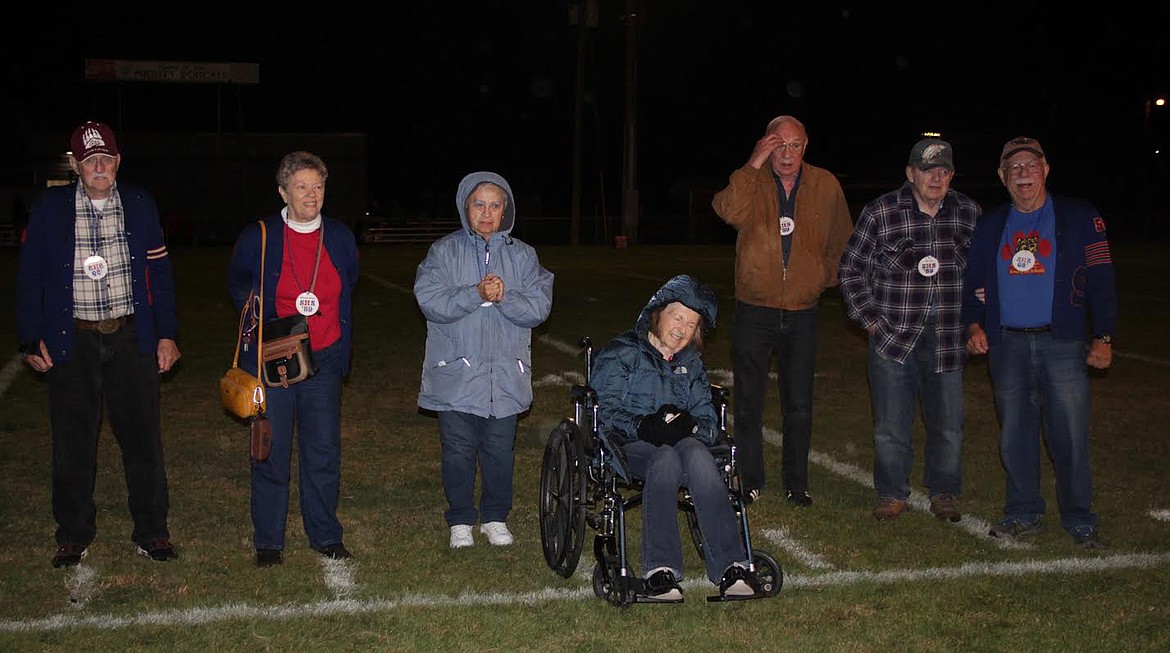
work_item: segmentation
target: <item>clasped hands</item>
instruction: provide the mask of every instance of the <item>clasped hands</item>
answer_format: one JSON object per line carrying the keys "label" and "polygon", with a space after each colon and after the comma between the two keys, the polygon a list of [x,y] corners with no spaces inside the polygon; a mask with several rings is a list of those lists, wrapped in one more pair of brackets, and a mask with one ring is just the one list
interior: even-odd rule
{"label": "clasped hands", "polygon": [[486,301],[496,303],[500,302],[504,295],[504,282],[500,277],[492,273],[485,275],[477,285],[477,290],[480,296]]}
{"label": "clasped hands", "polygon": [[684,438],[693,435],[697,429],[697,423],[689,412],[672,404],[664,404],[653,414],[640,416],[637,423],[637,432],[638,438],[651,444],[672,446]]}

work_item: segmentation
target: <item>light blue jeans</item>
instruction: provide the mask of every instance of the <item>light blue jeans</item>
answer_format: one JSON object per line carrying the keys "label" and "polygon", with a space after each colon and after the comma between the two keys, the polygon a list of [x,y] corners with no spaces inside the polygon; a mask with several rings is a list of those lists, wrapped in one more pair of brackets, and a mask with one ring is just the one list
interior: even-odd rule
{"label": "light blue jeans", "polygon": [[1080,526],[1097,526],[1097,515],[1091,511],[1093,487],[1089,445],[1090,398],[1086,359],[1086,345],[1080,341],[1057,339],[1049,333],[1028,334],[1005,331],[999,344],[990,347],[988,354],[1000,425],[1000,455],[1006,478],[1004,517],[1033,522],[1045,513],[1046,507],[1040,488],[1041,464],[1041,437],[1043,437],[1054,469],[1056,493],[1062,526],[1070,533]]}
{"label": "light blue jeans", "polygon": [[960,495],[962,488],[961,454],[964,430],[963,373],[961,369],[948,372],[935,372],[936,354],[936,338],[929,322],[927,327],[903,365],[878,353],[871,335],[869,347],[868,368],[874,424],[874,482],[878,497],[905,500],[910,496],[909,478],[914,459],[912,426],[920,400],[926,430],[924,484],[930,496],[941,494]]}

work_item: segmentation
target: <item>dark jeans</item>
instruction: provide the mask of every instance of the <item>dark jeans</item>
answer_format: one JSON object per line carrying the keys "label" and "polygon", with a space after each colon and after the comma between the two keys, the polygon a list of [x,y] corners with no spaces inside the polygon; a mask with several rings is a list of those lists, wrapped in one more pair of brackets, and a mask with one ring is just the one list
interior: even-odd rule
{"label": "dark jeans", "polygon": [[89,546],[96,534],[96,507],[94,501],[97,450],[103,405],[112,431],[121,451],[130,512],[133,522],[132,542],[145,545],[157,538],[170,538],[167,523],[169,500],[160,425],[158,364],[156,352],[145,354],[138,352],[135,326],[128,325],[107,336],[94,331],[74,330],[72,355],[68,361],[57,361],[47,372],[52,440],[53,515],[57,525],[56,540],[59,545],[70,543]]}
{"label": "dark jeans", "polygon": [[1086,360],[1086,344],[1080,341],[1056,339],[1049,333],[1027,334],[1004,331],[1000,344],[989,348],[989,370],[992,377],[1000,425],[1000,455],[1006,478],[1004,517],[1034,522],[1045,514],[1046,506],[1040,487],[1042,458],[1041,437],[1045,443],[1055,476],[1057,501],[1063,527],[1070,533],[1083,526],[1096,526],[1099,516],[1091,510],[1093,490],[1089,435],[1091,399]]}
{"label": "dark jeans", "polygon": [[923,483],[931,497],[939,494],[960,495],[962,487],[961,459],[964,429],[963,369],[937,373],[935,322],[929,319],[926,328],[903,364],[888,358],[878,351],[872,335],[869,339],[868,369],[874,425],[874,482],[878,498],[908,499],[911,491],[909,479],[914,459],[912,424],[920,401],[926,434]]}
{"label": "dark jeans", "polygon": [[816,338],[819,316],[817,307],[798,311],[761,307],[737,301],[732,322],[732,347],[734,386],[733,396],[734,434],[739,453],[741,477],[746,490],[763,487],[765,482],[765,468],[763,452],[763,415],[768,377],[773,356],[777,359],[778,385],[783,424],[781,475],[784,488],[794,491],[807,491],[809,484],[808,463],[812,425],[813,382],[816,356]]}
{"label": "dark jeans", "polygon": [[[457,411],[438,412],[441,448],[441,477],[449,507],[445,514],[447,526],[476,524],[478,517],[483,523],[507,521],[513,502],[514,445],[517,429],[517,416],[485,418]],[[475,506],[474,495],[477,467],[482,471],[481,494],[478,515]]]}
{"label": "dark jeans", "polygon": [[284,549],[291,474],[291,458],[294,429],[298,446],[298,493],[303,526],[311,547],[318,549],[343,541],[343,528],[337,516],[340,482],[340,412],[343,351],[340,342],[313,354],[318,371],[311,377],[287,388],[267,388],[267,412],[272,428],[272,447],[268,460],[251,464],[251,511],[254,530],[253,542],[256,549]]}

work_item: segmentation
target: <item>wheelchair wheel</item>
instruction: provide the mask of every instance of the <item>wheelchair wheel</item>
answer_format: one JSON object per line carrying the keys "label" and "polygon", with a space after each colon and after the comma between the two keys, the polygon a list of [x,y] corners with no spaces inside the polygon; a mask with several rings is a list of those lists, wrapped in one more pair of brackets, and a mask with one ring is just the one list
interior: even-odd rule
{"label": "wheelchair wheel", "polygon": [[755,549],[752,558],[760,585],[760,590],[766,597],[772,597],[779,593],[783,585],[783,571],[779,563],[768,554]]}
{"label": "wheelchair wheel", "polygon": [[603,599],[609,604],[617,607],[626,608],[634,602],[634,593],[631,589],[621,587],[622,583],[618,577],[616,565],[607,563],[605,564],[599,563],[594,566],[592,577],[594,595]]}
{"label": "wheelchair wheel", "polygon": [[547,565],[560,576],[568,579],[574,573],[580,558],[584,534],[586,510],[585,499],[587,472],[586,463],[582,458],[582,434],[575,424],[565,418],[551,433],[546,444],[541,474],[540,501],[540,523],[542,547]]}

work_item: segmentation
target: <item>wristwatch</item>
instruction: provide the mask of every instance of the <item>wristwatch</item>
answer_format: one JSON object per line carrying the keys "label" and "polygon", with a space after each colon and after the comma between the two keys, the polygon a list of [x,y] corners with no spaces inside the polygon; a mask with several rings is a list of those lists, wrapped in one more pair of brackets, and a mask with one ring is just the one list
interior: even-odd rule
{"label": "wristwatch", "polygon": [[1100,335],[1096,335],[1095,338],[1105,344],[1109,345],[1113,345],[1113,340],[1111,335],[1107,334],[1102,334]]}

